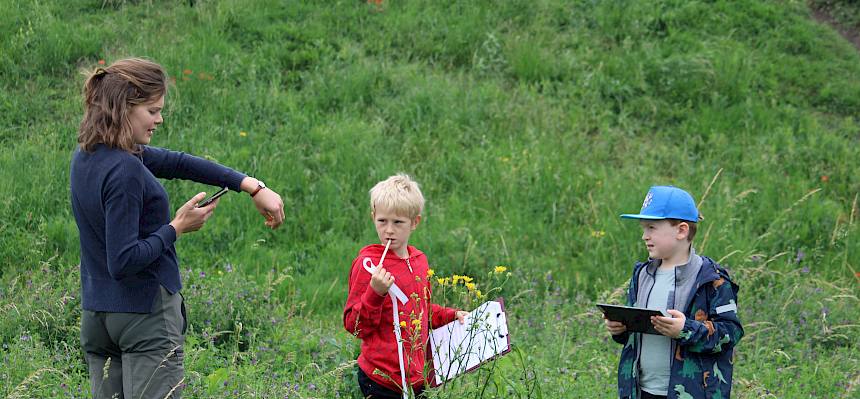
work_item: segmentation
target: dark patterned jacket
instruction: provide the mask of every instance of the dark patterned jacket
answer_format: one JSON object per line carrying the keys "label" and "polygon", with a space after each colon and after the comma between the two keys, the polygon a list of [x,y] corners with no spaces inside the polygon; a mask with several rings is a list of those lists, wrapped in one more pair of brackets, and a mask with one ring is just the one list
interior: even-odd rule
{"label": "dark patterned jacket", "polygon": [[[668,399],[730,398],[734,347],[744,334],[737,312],[737,299],[738,285],[729,280],[728,272],[711,259],[704,256],[687,309],[683,309],[686,319],[679,338],[672,340],[672,352],[665,355],[671,356],[670,377],[668,392]],[[638,378],[638,367],[641,350],[641,333],[626,332],[611,337],[623,346],[618,371],[618,391],[620,399],[636,399],[641,397]],[[653,261],[637,263],[634,267],[626,304],[631,307],[636,303],[640,273]]]}

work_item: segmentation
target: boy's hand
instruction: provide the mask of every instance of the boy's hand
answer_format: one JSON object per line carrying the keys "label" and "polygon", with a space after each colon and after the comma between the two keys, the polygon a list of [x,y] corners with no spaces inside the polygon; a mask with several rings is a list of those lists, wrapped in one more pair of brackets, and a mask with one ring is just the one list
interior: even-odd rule
{"label": "boy's hand", "polygon": [[604,319],[605,325],[607,329],[611,335],[618,335],[623,333],[626,331],[626,327],[622,322],[614,321],[607,319],[604,314]]}
{"label": "boy's hand", "polygon": [[464,324],[465,322],[465,318],[468,314],[468,312],[460,310],[459,310],[457,311],[456,312],[456,318],[459,320],[460,324]]}
{"label": "boy's hand", "polygon": [[672,338],[677,338],[679,337],[685,323],[686,317],[682,312],[674,309],[670,309],[666,311],[673,317],[653,316],[650,319],[656,331],[665,336]]}
{"label": "boy's hand", "polygon": [[379,295],[382,296],[386,295],[389,289],[394,282],[394,277],[387,271],[382,267],[378,267],[372,275],[370,283],[371,288]]}

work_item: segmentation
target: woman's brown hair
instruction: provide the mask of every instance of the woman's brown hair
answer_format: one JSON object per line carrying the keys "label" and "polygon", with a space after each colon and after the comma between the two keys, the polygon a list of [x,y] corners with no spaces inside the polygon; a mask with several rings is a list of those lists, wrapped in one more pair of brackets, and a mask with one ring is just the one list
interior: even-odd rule
{"label": "woman's brown hair", "polygon": [[77,140],[83,150],[90,152],[94,150],[96,144],[101,143],[111,148],[116,148],[135,153],[140,151],[133,139],[129,116],[131,106],[156,101],[167,93],[167,77],[163,68],[157,63],[141,58],[129,58],[119,60],[105,68],[98,68],[89,75],[84,85],[83,92],[85,112],[81,123]]}

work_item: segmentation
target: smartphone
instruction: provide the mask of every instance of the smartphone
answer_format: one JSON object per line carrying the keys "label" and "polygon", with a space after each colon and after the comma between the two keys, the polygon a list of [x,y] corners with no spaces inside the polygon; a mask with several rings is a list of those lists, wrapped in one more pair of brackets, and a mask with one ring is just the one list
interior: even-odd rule
{"label": "smartphone", "polygon": [[198,203],[196,207],[199,208],[204,207],[208,205],[220,197],[228,192],[230,190],[226,187],[224,187],[210,197]]}

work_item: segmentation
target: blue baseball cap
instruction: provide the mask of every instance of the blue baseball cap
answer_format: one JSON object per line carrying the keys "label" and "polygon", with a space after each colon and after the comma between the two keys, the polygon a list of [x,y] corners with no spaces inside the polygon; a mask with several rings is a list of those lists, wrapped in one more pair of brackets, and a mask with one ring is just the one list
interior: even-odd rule
{"label": "blue baseball cap", "polygon": [[671,186],[652,186],[649,190],[643,202],[641,210],[638,214],[625,214],[619,215],[623,218],[654,220],[667,219],[675,219],[687,221],[695,223],[699,221],[699,214],[694,201],[691,195],[685,191],[679,188]]}

